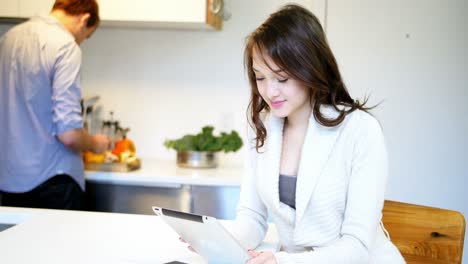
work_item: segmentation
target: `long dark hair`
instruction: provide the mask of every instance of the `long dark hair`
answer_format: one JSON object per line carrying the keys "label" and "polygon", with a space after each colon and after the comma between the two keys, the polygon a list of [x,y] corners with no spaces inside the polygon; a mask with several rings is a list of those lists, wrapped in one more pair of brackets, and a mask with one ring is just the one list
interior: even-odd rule
{"label": "long dark hair", "polygon": [[[352,99],[343,81],[335,58],[329,46],[323,29],[318,19],[309,11],[297,5],[287,5],[271,15],[267,20],[252,33],[248,36],[244,53],[244,62],[251,88],[251,96],[248,109],[249,123],[256,133],[256,151],[263,146],[267,135],[266,129],[262,121],[261,115],[262,111],[270,111],[269,107],[260,95],[256,82],[256,78],[253,69],[253,50],[262,51],[259,53],[266,54],[283,71],[309,89],[314,118],[322,125],[332,127],[341,123],[346,115],[357,109],[366,111],[372,108],[363,106],[367,103],[366,98],[362,104],[357,100]],[[331,119],[326,118],[320,111],[321,105],[332,105],[339,113],[338,117]]]}

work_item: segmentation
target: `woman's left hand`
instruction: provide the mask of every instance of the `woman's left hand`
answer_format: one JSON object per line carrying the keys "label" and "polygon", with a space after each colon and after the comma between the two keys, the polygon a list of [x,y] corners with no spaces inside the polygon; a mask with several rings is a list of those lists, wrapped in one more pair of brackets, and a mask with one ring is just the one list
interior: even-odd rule
{"label": "woman's left hand", "polygon": [[252,250],[248,250],[248,253],[253,257],[245,264],[277,264],[276,259],[273,253],[269,251],[265,251],[258,252],[258,253]]}

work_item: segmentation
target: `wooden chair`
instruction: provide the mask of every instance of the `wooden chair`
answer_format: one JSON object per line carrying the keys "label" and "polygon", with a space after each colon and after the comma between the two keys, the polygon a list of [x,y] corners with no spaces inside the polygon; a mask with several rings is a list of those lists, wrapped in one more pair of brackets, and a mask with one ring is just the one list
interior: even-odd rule
{"label": "wooden chair", "polygon": [[401,252],[407,263],[416,264],[440,263],[453,264],[461,264],[463,250],[465,230],[465,221],[464,217],[461,213],[454,211],[404,203],[392,201],[385,201],[383,212],[383,222],[385,227],[389,233],[392,241]]}

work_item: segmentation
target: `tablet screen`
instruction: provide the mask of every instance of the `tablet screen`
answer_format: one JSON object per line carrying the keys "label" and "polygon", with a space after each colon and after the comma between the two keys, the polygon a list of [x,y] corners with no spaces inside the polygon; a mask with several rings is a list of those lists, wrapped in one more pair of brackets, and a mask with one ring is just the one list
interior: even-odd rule
{"label": "tablet screen", "polygon": [[157,207],[153,207],[153,211],[158,215],[177,233],[194,248],[196,252],[205,258],[208,262],[221,263],[245,263],[250,257],[246,250],[238,242],[215,218],[207,216],[193,214]]}

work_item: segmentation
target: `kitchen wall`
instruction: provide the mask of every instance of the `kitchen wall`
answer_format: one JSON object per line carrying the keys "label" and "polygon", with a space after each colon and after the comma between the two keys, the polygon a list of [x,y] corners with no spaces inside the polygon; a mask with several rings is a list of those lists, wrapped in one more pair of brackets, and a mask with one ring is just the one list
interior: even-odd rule
{"label": "kitchen wall", "polygon": [[[249,100],[249,89],[243,67],[243,49],[245,37],[266,19],[268,15],[287,2],[283,0],[265,1],[232,1],[226,3],[233,14],[231,19],[225,23],[221,32],[209,31],[142,29],[99,28],[92,37],[83,44],[83,96],[100,95],[102,118],[109,118],[109,111],[114,111],[114,117],[124,125],[131,128],[129,135],[136,143],[139,157],[175,160],[175,152],[164,148],[163,143],[166,138],[176,138],[188,133],[198,133],[203,125],[215,125],[215,132],[236,129],[242,136],[245,131],[246,108]],[[221,159],[223,163],[241,164],[244,155],[240,152],[226,155]],[[297,1],[305,6],[312,6],[312,0]],[[6,31],[10,26],[0,24],[0,34]]]}
{"label": "kitchen wall", "polygon": [[[242,135],[245,131],[246,108],[249,98],[249,89],[243,67],[243,49],[245,37],[252,31],[272,12],[286,1],[228,1],[228,7],[233,15],[220,32],[202,31],[142,29],[117,29],[105,28],[99,29],[91,39],[84,44],[84,59],[83,80],[85,95],[99,94],[102,98],[101,102],[107,110],[113,110],[117,119],[132,129],[129,136],[136,141],[139,156],[175,160],[175,152],[164,148],[162,144],[166,138],[176,138],[188,133],[198,133],[203,125],[210,124],[215,126],[217,132],[235,129]],[[222,162],[234,164],[242,162],[244,154],[239,153],[224,155]],[[312,5],[310,0],[299,2],[307,6]]]}
{"label": "kitchen wall", "polygon": [[[327,26],[328,38],[338,60],[351,94],[359,97],[366,93],[371,96],[371,102],[382,102],[375,112],[381,122],[386,136],[390,159],[390,176],[386,197],[391,199],[457,210],[468,216],[468,195],[466,189],[468,185],[468,105],[466,101],[468,97],[468,32],[465,27],[468,23],[468,2],[464,0],[441,1],[437,0],[395,0],[389,1],[377,0],[328,0]],[[465,246],[464,263],[468,263],[468,251]],[[326,1],[322,0],[320,7],[326,6]]]}
{"label": "kitchen wall", "polygon": [[[416,0],[412,1],[338,0],[298,1],[312,8],[327,25],[328,36],[351,94],[360,98],[367,94],[371,95],[370,103],[383,102],[374,112],[381,122],[387,138],[390,161],[390,175],[386,197],[390,199],[453,209],[468,215],[466,187],[468,174],[468,107],[466,103],[468,83],[468,34],[465,27],[468,23],[467,2],[463,0]],[[140,157],[173,160],[176,154],[162,147],[163,139],[178,137],[188,132],[196,133],[203,124],[214,124],[218,130],[237,129],[242,134],[249,91],[242,63],[242,57],[244,38],[279,6],[290,1],[248,0],[230,0],[232,19],[226,22],[221,32],[171,30],[100,28],[91,39],[83,45],[84,58],[83,83],[85,95],[99,94],[106,111],[113,110],[117,119],[133,129],[128,136],[135,139]],[[242,153],[225,155],[224,162],[234,163],[242,161]],[[10,27],[2,25],[0,34]]]}
{"label": "kitchen wall", "polygon": [[462,210],[468,215],[467,195],[465,189],[467,185],[468,167],[468,106],[466,102],[468,91],[468,33],[464,26],[468,24],[468,3],[463,0],[452,0],[448,1],[430,0],[407,1],[403,0],[383,1],[366,0],[354,1],[328,0],[328,37],[338,59],[348,85],[353,95],[360,96],[365,93],[370,93],[374,102],[383,102],[376,112],[382,122],[387,138],[391,161],[391,178],[389,184],[388,196],[419,203],[429,203],[436,206],[447,207]]}

